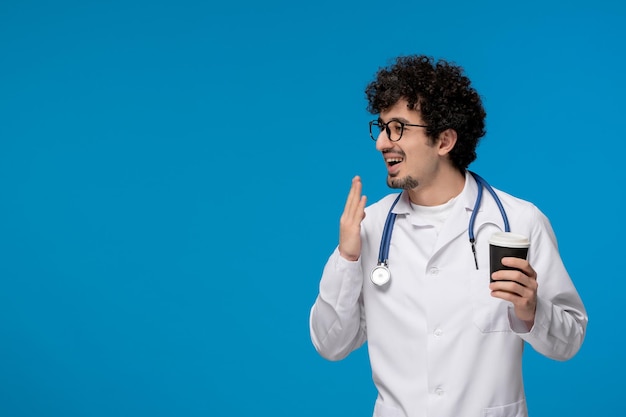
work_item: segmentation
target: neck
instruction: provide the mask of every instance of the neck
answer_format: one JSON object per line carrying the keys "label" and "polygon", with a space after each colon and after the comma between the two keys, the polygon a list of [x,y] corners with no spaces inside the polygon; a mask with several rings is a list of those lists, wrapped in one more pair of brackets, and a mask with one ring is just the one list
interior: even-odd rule
{"label": "neck", "polygon": [[461,193],[465,184],[465,174],[451,167],[436,173],[430,181],[426,182],[422,182],[416,187],[408,191],[410,200],[414,204],[422,206],[436,206],[444,204]]}

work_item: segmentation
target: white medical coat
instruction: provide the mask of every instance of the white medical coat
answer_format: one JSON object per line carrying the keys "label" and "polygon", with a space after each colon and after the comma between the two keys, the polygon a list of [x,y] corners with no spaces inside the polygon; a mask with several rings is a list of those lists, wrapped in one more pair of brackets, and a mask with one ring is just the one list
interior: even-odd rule
{"label": "white medical coat", "polygon": [[528,236],[531,242],[528,260],[537,273],[538,296],[534,326],[529,330],[515,315],[511,303],[491,296],[489,288],[489,238],[493,232],[504,230],[502,217],[491,195],[485,189],[475,225],[476,246],[479,270],[476,269],[468,237],[468,224],[478,191],[476,181],[466,172],[465,187],[456,200],[429,253],[417,254],[418,240],[424,237],[429,226],[415,213],[405,191],[393,210],[397,214],[389,251],[390,283],[383,287],[375,286],[370,279],[370,271],[376,266],[383,228],[390,207],[397,195],[389,195],[367,208],[361,229],[362,251],[359,261],[351,262],[341,257],[336,248],[325,266],[318,295],[310,313],[310,332],[315,349],[326,359],[340,360],[367,341],[374,382],[378,391],[373,417],[527,417],[521,363],[524,340],[544,356],[558,360],[568,360],[579,350],[585,335],[587,316],[581,300],[560,258],[554,233],[547,218],[532,204],[496,190],[508,215],[511,231]]}

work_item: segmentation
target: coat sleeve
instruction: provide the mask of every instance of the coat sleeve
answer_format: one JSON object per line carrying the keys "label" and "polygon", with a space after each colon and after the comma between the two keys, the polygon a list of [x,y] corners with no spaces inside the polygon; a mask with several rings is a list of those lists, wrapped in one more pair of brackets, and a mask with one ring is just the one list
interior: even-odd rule
{"label": "coat sleeve", "polygon": [[362,270],[360,260],[351,262],[341,257],[336,248],[325,266],[320,283],[319,293],[310,313],[310,331],[312,342],[319,354],[325,358],[333,361],[343,359],[352,351],[363,345],[366,339],[366,331],[361,292],[362,288]]}
{"label": "coat sleeve", "polygon": [[561,259],[558,249],[555,235],[547,217],[533,205],[531,237],[531,247],[529,251],[529,262],[537,273],[538,290],[535,320],[532,328],[529,332],[515,316],[512,307],[508,308],[512,329],[538,352],[550,358],[563,361],[571,358],[579,351],[584,339],[588,318],[581,299]]}

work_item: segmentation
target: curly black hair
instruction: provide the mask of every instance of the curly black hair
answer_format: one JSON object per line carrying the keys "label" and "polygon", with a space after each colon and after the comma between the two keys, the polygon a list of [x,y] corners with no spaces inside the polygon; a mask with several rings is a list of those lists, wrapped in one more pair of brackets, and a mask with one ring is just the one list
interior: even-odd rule
{"label": "curly black hair", "polygon": [[410,109],[419,111],[424,122],[428,125],[427,134],[433,143],[442,131],[451,128],[457,132],[457,142],[450,154],[451,161],[456,168],[463,172],[476,157],[476,149],[478,142],[485,134],[485,120],[486,114],[479,95],[475,89],[471,87],[469,78],[465,76],[461,67],[443,60],[434,61],[432,57],[421,55],[397,57],[393,65],[385,68],[380,68],[376,75],[376,79],[367,86],[365,91],[368,102],[367,110],[374,115],[391,107],[403,98],[407,100]]}

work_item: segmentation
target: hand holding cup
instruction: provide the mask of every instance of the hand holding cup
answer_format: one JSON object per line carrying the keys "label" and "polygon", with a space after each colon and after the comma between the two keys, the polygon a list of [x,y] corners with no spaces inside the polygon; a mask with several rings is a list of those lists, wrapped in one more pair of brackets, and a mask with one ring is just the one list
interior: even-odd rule
{"label": "hand holding cup", "polygon": [[516,268],[506,266],[502,264],[502,258],[507,257],[512,257],[524,259],[527,259],[528,251],[530,243],[527,237],[523,235],[509,232],[496,232],[491,237],[489,241],[490,252],[490,282],[494,281],[491,277],[493,273],[499,270],[515,270]]}

